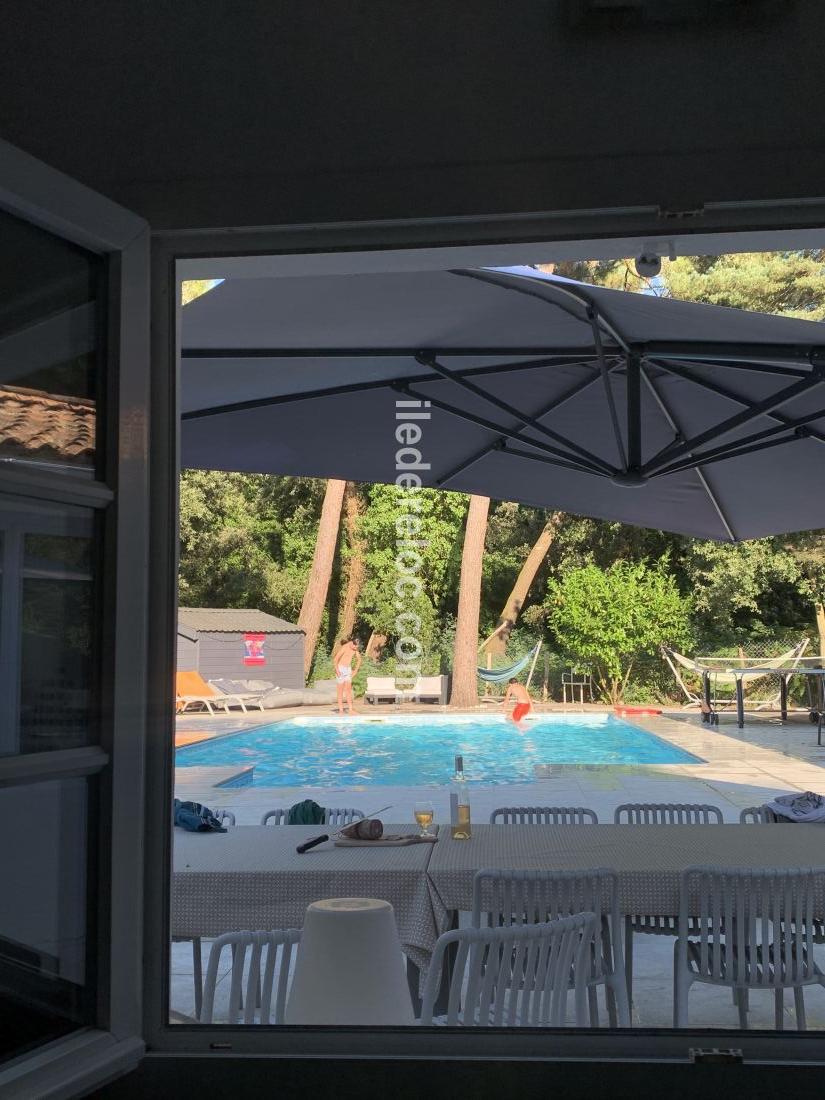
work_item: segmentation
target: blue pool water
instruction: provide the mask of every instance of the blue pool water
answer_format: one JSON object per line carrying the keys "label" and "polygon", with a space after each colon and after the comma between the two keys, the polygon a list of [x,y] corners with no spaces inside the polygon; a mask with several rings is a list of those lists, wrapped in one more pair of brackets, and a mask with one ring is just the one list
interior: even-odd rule
{"label": "blue pool water", "polygon": [[529,782],[537,778],[536,766],[557,764],[604,765],[696,763],[699,758],[609,714],[542,715],[529,722],[524,733],[500,715],[444,715],[374,718],[300,717],[176,750],[176,767],[254,765],[254,785],[264,787],[294,786],[445,785],[451,778],[455,753],[464,754],[468,781],[487,784]]}

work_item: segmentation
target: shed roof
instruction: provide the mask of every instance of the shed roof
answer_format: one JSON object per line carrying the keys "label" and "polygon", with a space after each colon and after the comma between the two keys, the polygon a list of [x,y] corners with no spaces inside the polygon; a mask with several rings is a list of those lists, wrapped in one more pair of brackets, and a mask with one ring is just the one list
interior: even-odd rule
{"label": "shed roof", "polygon": [[180,626],[202,633],[221,632],[299,633],[304,631],[295,624],[256,609],[225,609],[180,607],[178,613]]}

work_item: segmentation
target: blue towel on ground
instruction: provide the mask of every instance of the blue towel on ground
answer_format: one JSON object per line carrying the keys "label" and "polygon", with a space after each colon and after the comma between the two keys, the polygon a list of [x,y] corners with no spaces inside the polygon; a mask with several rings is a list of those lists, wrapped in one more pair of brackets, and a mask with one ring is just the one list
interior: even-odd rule
{"label": "blue towel on ground", "polygon": [[181,827],[189,831],[206,832],[216,831],[221,832],[227,831],[210,809],[199,803],[190,801],[183,801],[174,799],[174,825]]}

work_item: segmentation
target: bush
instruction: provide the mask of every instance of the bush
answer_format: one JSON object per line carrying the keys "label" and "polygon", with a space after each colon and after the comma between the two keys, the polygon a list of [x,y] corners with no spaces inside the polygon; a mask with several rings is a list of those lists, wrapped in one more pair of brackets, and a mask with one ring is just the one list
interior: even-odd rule
{"label": "bush", "polygon": [[602,696],[614,705],[622,701],[635,665],[641,657],[654,654],[661,644],[683,644],[688,635],[689,604],[679,593],[674,578],[666,571],[668,559],[662,558],[653,569],[644,562],[616,561],[605,571],[592,563],[570,572],[560,581],[551,581],[548,594],[549,624],[561,646],[574,660],[591,664],[596,685]]}

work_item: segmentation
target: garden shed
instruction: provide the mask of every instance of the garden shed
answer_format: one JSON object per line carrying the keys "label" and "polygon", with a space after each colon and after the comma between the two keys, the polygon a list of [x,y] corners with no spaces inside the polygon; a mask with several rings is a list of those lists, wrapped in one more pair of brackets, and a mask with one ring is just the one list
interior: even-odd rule
{"label": "garden shed", "polygon": [[178,614],[177,651],[179,671],[197,670],[205,680],[225,679],[252,679],[270,681],[276,686],[287,688],[304,688],[303,665],[304,631],[294,624],[256,609],[221,609],[180,607]]}

